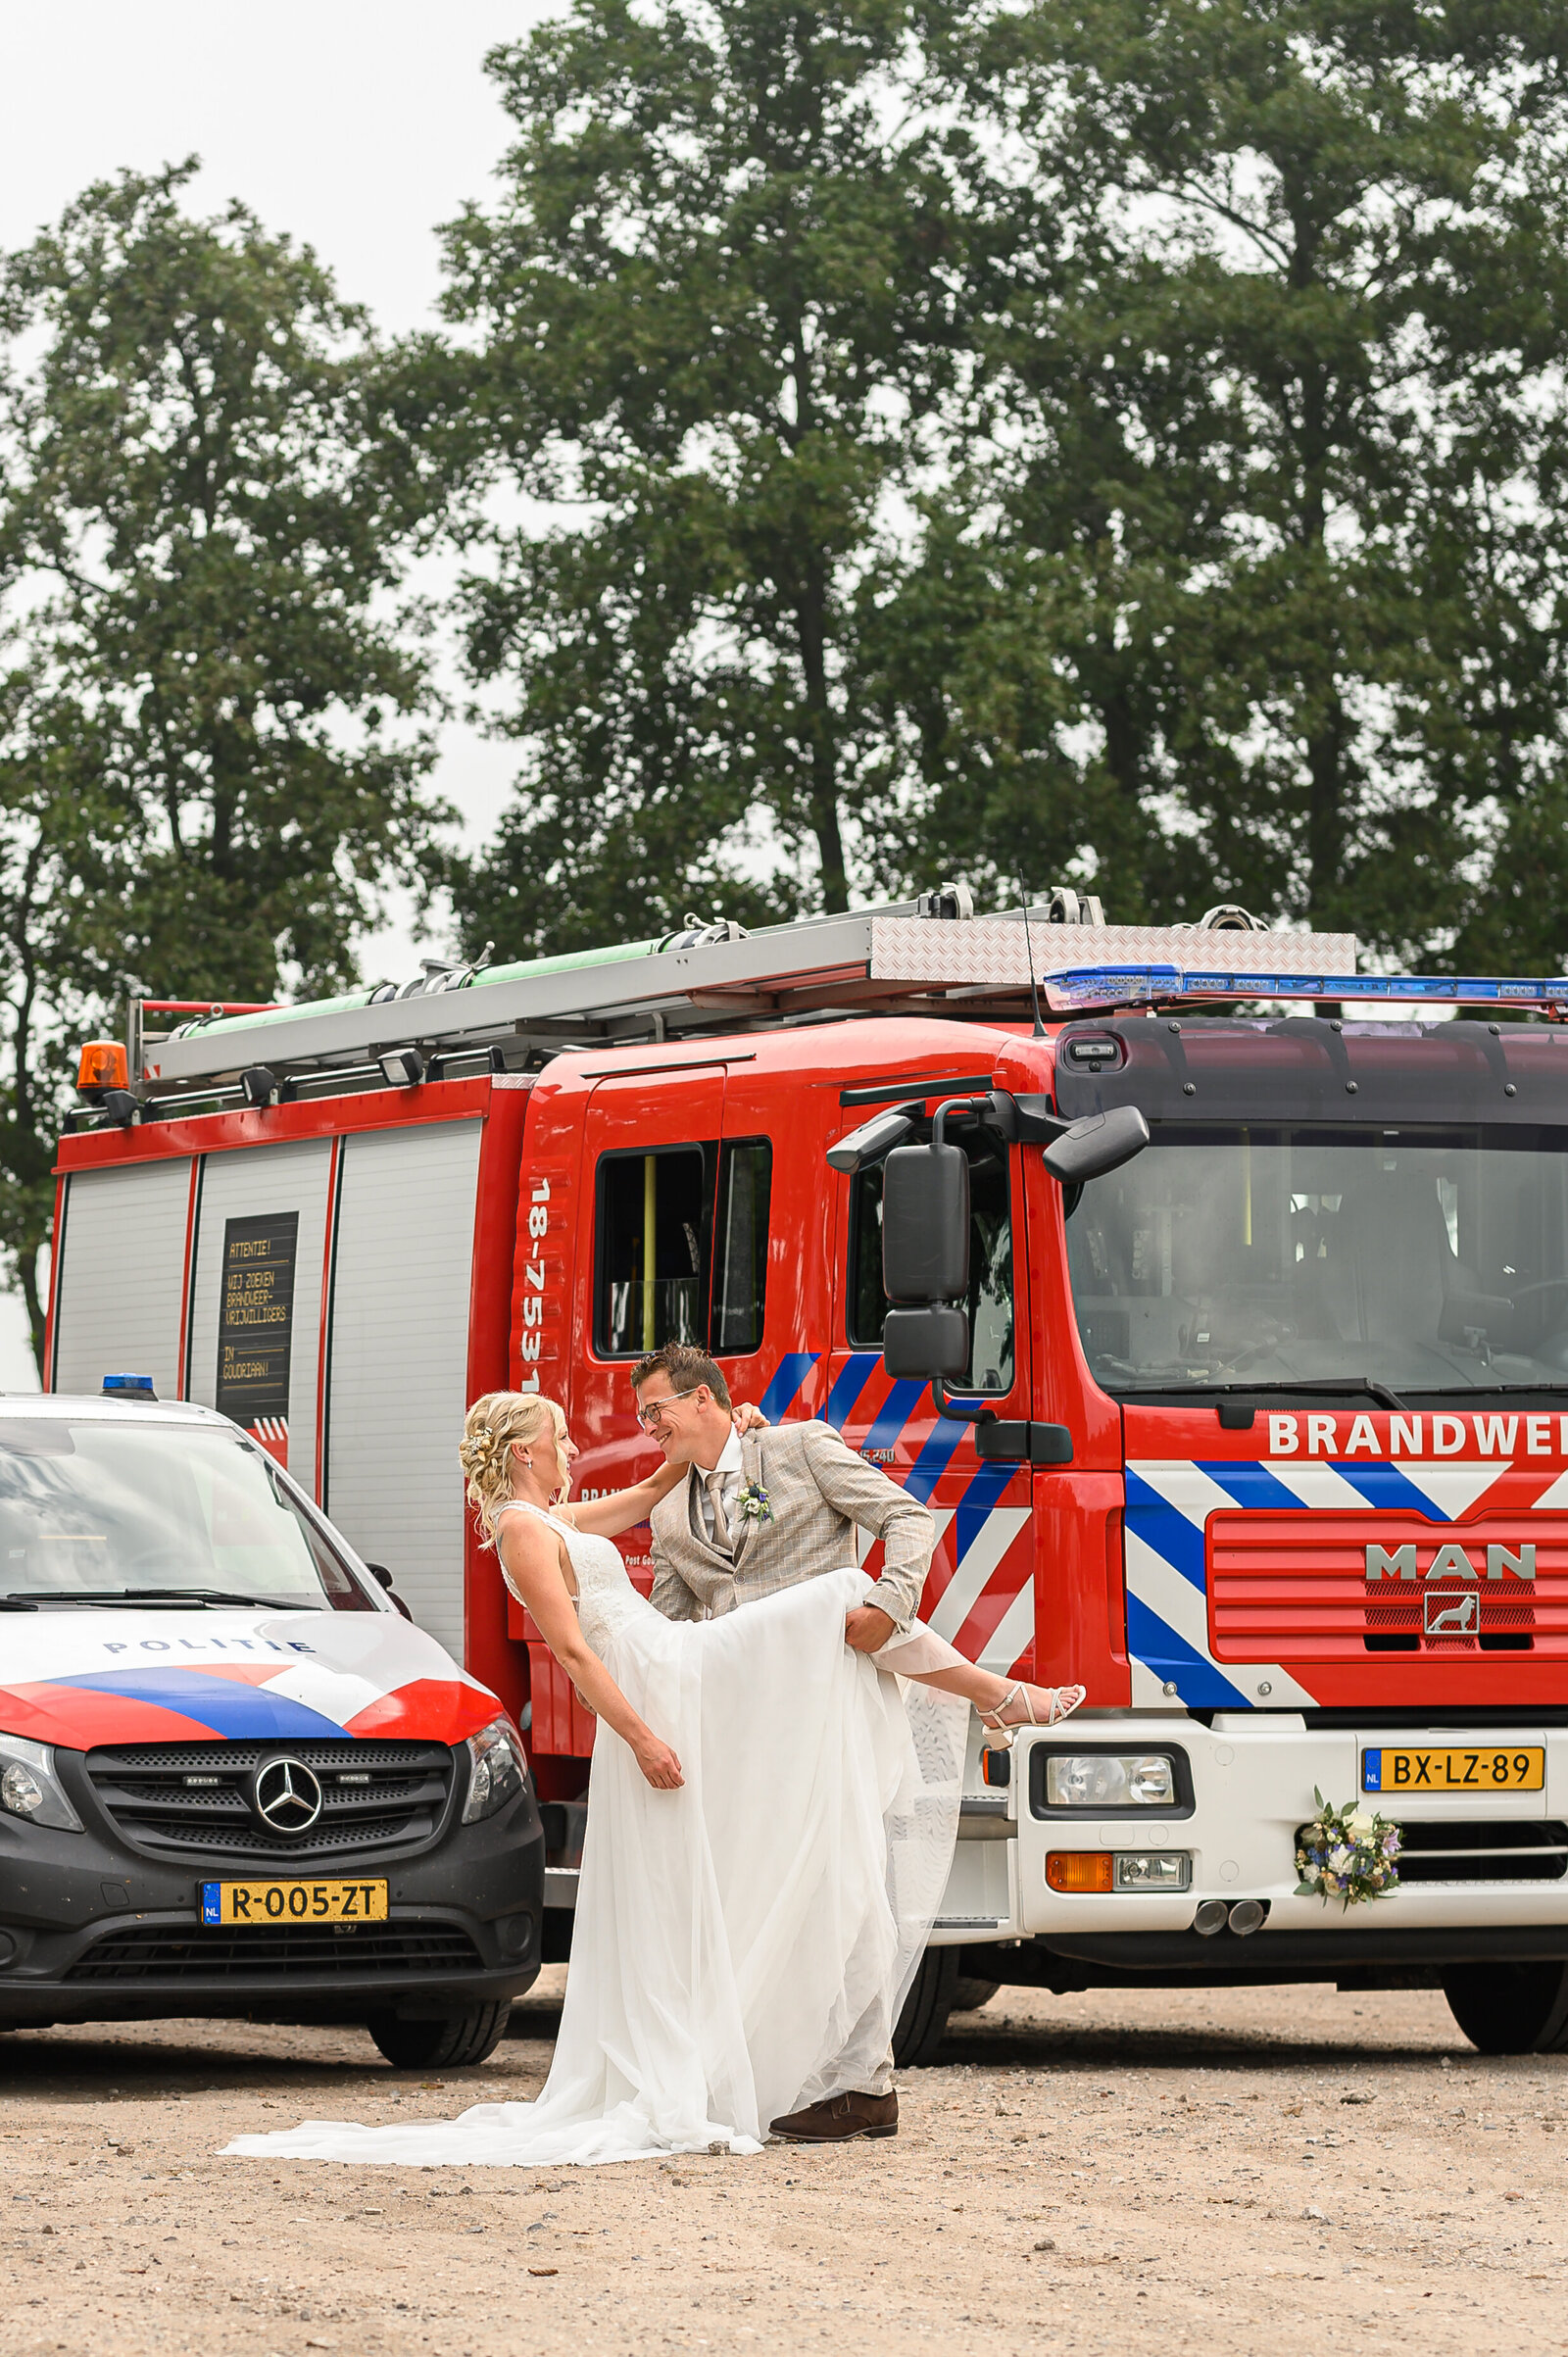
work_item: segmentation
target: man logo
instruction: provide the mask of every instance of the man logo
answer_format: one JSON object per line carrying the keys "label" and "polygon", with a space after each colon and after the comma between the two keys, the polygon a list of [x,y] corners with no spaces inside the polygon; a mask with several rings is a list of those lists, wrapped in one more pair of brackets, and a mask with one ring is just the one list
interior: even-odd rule
{"label": "man logo", "polygon": [[310,1829],[320,1815],[323,1804],[323,1789],[314,1772],[300,1761],[289,1757],[275,1757],[263,1764],[255,1774],[251,1802],[256,1815],[270,1831],[284,1835],[298,1835]]}
{"label": "man logo", "polygon": [[[1537,1577],[1536,1543],[1523,1542],[1516,1550],[1496,1542],[1486,1546],[1484,1574],[1470,1554],[1458,1543],[1449,1542],[1437,1547],[1423,1576],[1429,1581],[1449,1578],[1499,1581],[1507,1574],[1521,1581],[1533,1582]],[[1368,1582],[1389,1579],[1413,1582],[1419,1578],[1417,1543],[1407,1542],[1391,1549],[1373,1542],[1364,1547],[1365,1578]]]}

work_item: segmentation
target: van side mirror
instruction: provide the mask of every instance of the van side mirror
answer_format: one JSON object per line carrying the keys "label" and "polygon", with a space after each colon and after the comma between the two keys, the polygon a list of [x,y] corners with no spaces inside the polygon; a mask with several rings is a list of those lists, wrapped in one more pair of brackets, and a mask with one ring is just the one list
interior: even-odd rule
{"label": "van side mirror", "polygon": [[1044,1167],[1064,1186],[1080,1185],[1118,1168],[1139,1154],[1152,1141],[1145,1114],[1136,1106],[1124,1105],[1077,1120],[1043,1151]]}

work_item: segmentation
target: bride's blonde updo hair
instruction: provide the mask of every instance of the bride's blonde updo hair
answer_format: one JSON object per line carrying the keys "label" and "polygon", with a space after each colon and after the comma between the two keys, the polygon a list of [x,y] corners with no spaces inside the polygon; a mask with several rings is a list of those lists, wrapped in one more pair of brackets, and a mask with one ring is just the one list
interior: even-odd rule
{"label": "bride's blonde updo hair", "polygon": [[564,1412],[557,1402],[541,1395],[495,1392],[481,1397],[468,1408],[459,1453],[466,1479],[467,1498],[479,1519],[487,1547],[494,1544],[496,1510],[514,1495],[511,1453],[514,1442],[528,1448],[551,1432],[559,1443],[567,1430]]}

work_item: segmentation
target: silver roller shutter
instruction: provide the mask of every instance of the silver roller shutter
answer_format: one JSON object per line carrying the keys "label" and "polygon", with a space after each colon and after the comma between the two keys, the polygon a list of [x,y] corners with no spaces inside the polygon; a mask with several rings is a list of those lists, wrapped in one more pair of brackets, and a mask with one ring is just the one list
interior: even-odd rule
{"label": "silver roller shutter", "polygon": [[329,1351],[326,1508],[363,1555],[389,1567],[416,1620],[461,1660],[464,1656],[464,1498],[456,1451],[466,1408],[468,1326],[480,1123],[473,1121],[347,1136],[342,1146]]}
{"label": "silver roller shutter", "polygon": [[53,1389],[65,1393],[99,1394],[106,1371],[150,1374],[161,1399],[176,1396],[191,1162],[182,1157],[112,1169],[74,1172],[68,1180],[55,1316]]}
{"label": "silver roller shutter", "polygon": [[187,1395],[202,1405],[217,1406],[220,1302],[228,1223],[292,1213],[298,1218],[289,1337],[286,1462],[292,1475],[309,1491],[317,1489],[317,1423],[323,1259],[328,1222],[331,1142],[311,1140],[208,1154],[205,1162],[191,1291],[191,1347]]}

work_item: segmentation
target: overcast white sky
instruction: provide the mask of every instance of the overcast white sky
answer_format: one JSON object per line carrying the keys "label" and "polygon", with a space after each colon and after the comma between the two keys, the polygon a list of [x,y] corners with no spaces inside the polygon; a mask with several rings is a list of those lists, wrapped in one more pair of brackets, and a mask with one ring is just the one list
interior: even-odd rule
{"label": "overcast white sky", "polygon": [[[436,224],[452,217],[466,197],[484,197],[510,128],[481,67],[490,46],[521,34],[552,10],[544,0],[273,0],[265,10],[220,0],[72,0],[71,6],[24,8],[16,0],[0,14],[0,88],[6,95],[5,136],[0,142],[0,247],[23,245],[91,180],[198,154],[205,166],[188,201],[205,211],[240,196],[269,226],[312,243],[349,296],[366,304],[383,327],[400,332],[430,320],[439,283]],[[463,811],[467,834],[483,836],[503,802],[514,756],[458,726],[448,731],[437,788]],[[17,1304],[0,1294],[0,1389],[34,1388]],[[413,972],[416,947],[405,922],[396,921],[365,953],[377,971]]]}

